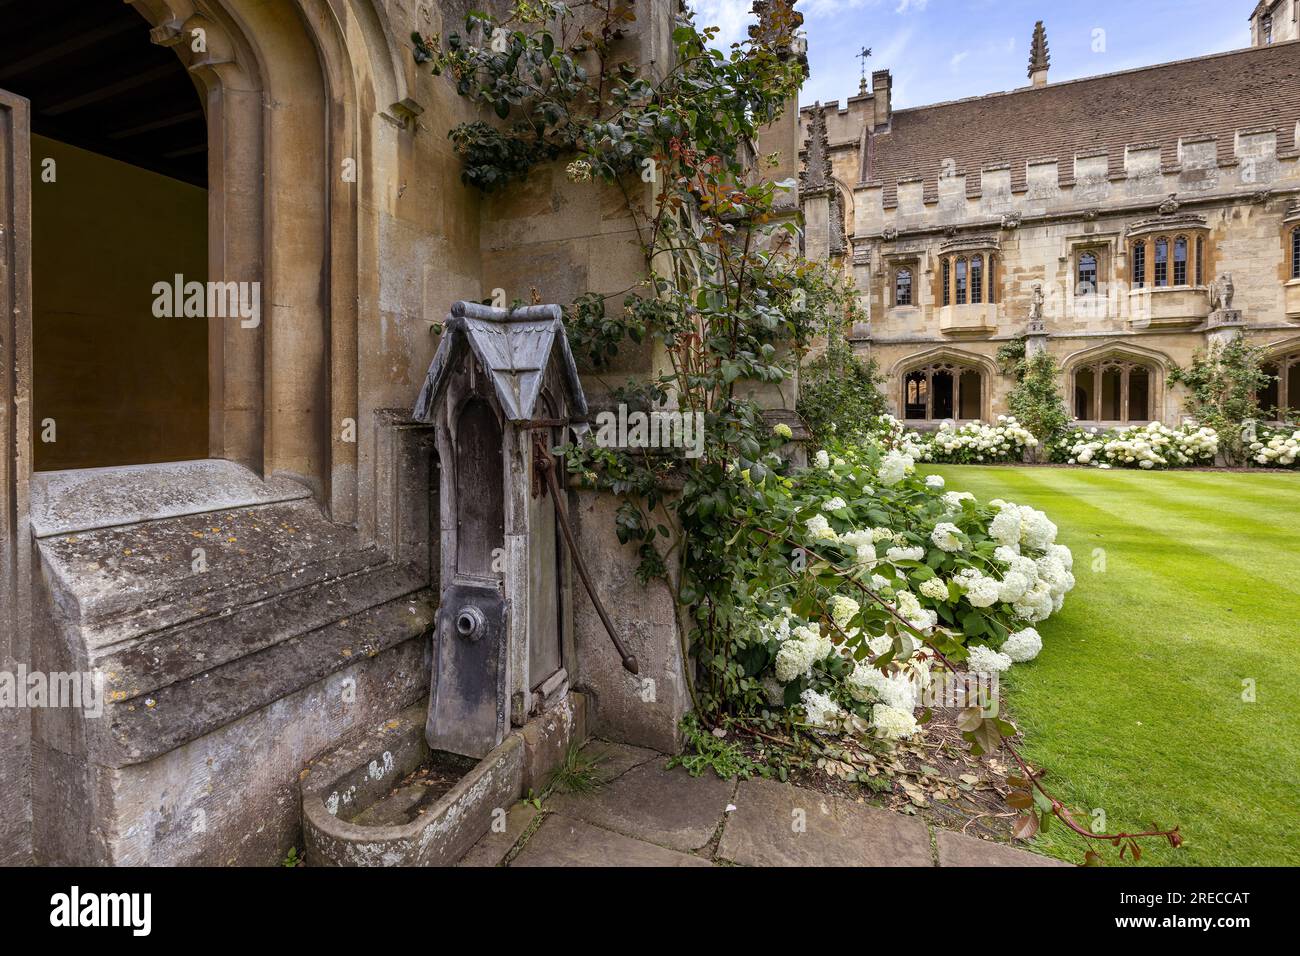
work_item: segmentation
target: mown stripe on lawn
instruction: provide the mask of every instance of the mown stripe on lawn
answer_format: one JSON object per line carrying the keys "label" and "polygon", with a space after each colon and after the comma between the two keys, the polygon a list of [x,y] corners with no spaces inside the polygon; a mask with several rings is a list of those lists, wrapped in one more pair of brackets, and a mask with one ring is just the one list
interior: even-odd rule
{"label": "mown stripe on lawn", "polygon": [[[1277,564],[1295,564],[1295,537],[1236,535],[1233,541],[1257,541],[1256,573],[1244,581],[1231,565],[1204,551],[1221,531],[1196,515],[1144,515],[1154,497],[1144,492],[1179,480],[1149,473],[1070,472],[944,467],[954,490],[971,490],[983,501],[998,497],[1043,508],[1061,529],[1061,540],[1076,550],[1078,586],[1061,613],[1042,625],[1047,650],[1036,663],[1014,669],[1007,684],[1013,713],[1026,735],[1025,754],[1050,769],[1059,791],[1078,806],[1108,808],[1112,826],[1142,826],[1152,818],[1183,823],[1189,845],[1178,853],[1148,846],[1144,863],[1300,863],[1300,844],[1295,833],[1290,768],[1300,764],[1300,741],[1292,730],[1300,705],[1289,671],[1300,649],[1292,602],[1277,586]],[[1050,832],[1037,847],[1076,861],[1082,853],[1076,840]],[[1106,548],[1108,574],[1092,574],[1089,545]],[[1243,702],[1240,683],[1244,675],[1258,680],[1259,703]],[[1212,481],[1231,498],[1232,475]],[[1278,529],[1295,526],[1282,505]]]}
{"label": "mown stripe on lawn", "polygon": [[[1130,489],[1141,492],[1140,508],[1122,499],[1106,505],[1104,495],[1092,500],[1093,506],[1128,522],[1136,521],[1153,535],[1157,534],[1186,548],[1198,551],[1219,565],[1233,568],[1252,579],[1260,573],[1258,554],[1261,547],[1272,545],[1282,548],[1294,534],[1285,520],[1280,521],[1275,507],[1281,502],[1275,500],[1272,520],[1257,519],[1229,509],[1238,503],[1224,494],[1216,503],[1207,502],[1202,494],[1192,505],[1177,490],[1173,482],[1160,481],[1161,476],[1149,474],[1130,475],[1139,481],[1155,479],[1160,483],[1157,488],[1143,488],[1140,484],[1130,485]],[[1283,565],[1269,570],[1273,585],[1294,598],[1296,605],[1300,605],[1300,591],[1289,583],[1300,585],[1300,567]],[[1196,533],[1207,526],[1225,532],[1222,536],[1213,538]],[[1041,483],[1041,478],[1028,475],[1029,481]],[[1177,524],[1159,517],[1176,517]]]}

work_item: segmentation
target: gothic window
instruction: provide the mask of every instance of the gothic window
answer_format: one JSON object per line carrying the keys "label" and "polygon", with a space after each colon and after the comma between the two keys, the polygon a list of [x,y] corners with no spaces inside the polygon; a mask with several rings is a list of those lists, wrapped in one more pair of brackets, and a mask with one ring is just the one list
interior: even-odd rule
{"label": "gothic window", "polygon": [[1262,371],[1271,378],[1266,388],[1259,392],[1257,398],[1260,406],[1266,416],[1272,420],[1286,420],[1300,411],[1300,352],[1296,352],[1266,363],[1261,366]]}
{"label": "gothic window", "polygon": [[1271,15],[1266,15],[1263,19],[1261,25],[1261,31],[1264,45],[1271,45],[1273,41],[1273,20]]}
{"label": "gothic window", "polygon": [[897,271],[895,278],[895,306],[911,306],[913,302],[912,273],[910,269],[902,268]]}
{"label": "gothic window", "polygon": [[1204,237],[1197,236],[1195,246],[1195,281],[1197,285],[1204,285],[1203,265],[1204,259]]}
{"label": "gothic window", "polygon": [[1146,261],[1147,247],[1145,241],[1138,241],[1134,243],[1132,255],[1132,280],[1134,288],[1144,288],[1146,284]]}
{"label": "gothic window", "polygon": [[1168,267],[1169,263],[1169,240],[1165,238],[1158,238],[1155,243],[1154,283],[1156,287],[1167,287],[1169,283]]}
{"label": "gothic window", "polygon": [[1091,295],[1097,293],[1098,271],[1098,258],[1093,252],[1084,252],[1079,255],[1077,269],[1076,295]]}
{"label": "gothic window", "polygon": [[1154,372],[1152,368],[1142,363],[1115,358],[1108,358],[1076,367],[1073,376],[1073,401],[1075,417],[1086,421],[1132,423],[1152,421]]}
{"label": "gothic window", "polygon": [[1300,226],[1298,226],[1291,232],[1291,251],[1290,255],[1291,265],[1290,270],[1291,278],[1296,279],[1300,279]]}
{"label": "gothic window", "polygon": [[988,253],[977,252],[963,255],[950,254],[941,256],[941,277],[942,287],[940,299],[944,306],[955,305],[994,303],[996,299],[995,257]]}
{"label": "gothic window", "polygon": [[978,369],[952,362],[942,361],[905,373],[903,381],[904,418],[908,420],[942,421],[947,419],[960,420],[974,420],[981,417],[983,404],[983,373]]}
{"label": "gothic window", "polygon": [[1187,264],[1188,260],[1188,241],[1186,237],[1177,237],[1174,242],[1173,285],[1178,286],[1184,286],[1188,284]]}

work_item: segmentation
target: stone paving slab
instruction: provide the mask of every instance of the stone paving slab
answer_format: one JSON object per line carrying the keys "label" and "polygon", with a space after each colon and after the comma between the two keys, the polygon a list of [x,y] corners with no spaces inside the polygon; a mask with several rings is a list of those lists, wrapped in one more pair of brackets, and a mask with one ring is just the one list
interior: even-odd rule
{"label": "stone paving slab", "polygon": [[693,778],[681,768],[664,769],[667,758],[657,754],[655,759],[634,767],[593,793],[559,795],[546,803],[548,808],[631,837],[681,851],[697,850],[707,844],[721,821],[735,785],[733,781],[720,779],[712,773]]}
{"label": "stone paving slab", "polygon": [[506,814],[504,831],[489,830],[456,865],[468,867],[494,867],[500,865],[522,835],[537,817],[540,812],[533,804],[520,801],[514,804]]}
{"label": "stone paving slab", "polygon": [[592,740],[583,747],[583,757],[595,762],[592,771],[593,777],[605,785],[633,768],[653,760],[658,760],[665,764],[668,758],[654,750],[618,743],[601,740]]}
{"label": "stone paving slab", "polygon": [[741,782],[734,802],[737,809],[728,815],[718,852],[719,858],[750,866],[933,866],[927,826],[919,819],[772,781],[758,779]]}
{"label": "stone paving slab", "polygon": [[544,821],[510,865],[524,867],[580,866],[631,867],[706,867],[711,865],[708,860],[630,838],[562,814],[555,814]]}
{"label": "stone paving slab", "polygon": [[945,867],[1037,867],[1070,866],[1068,863],[1010,846],[992,842],[945,830],[937,830],[936,841],[938,852],[939,865]]}

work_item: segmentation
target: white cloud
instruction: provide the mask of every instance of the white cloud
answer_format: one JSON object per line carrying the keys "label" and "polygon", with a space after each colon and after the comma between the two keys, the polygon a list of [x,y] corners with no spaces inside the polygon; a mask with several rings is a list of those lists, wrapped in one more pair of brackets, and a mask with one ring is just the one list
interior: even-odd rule
{"label": "white cloud", "polygon": [[898,6],[895,12],[901,14],[909,11],[909,10],[918,12],[925,11],[929,0],[899,0]]}
{"label": "white cloud", "polygon": [[701,28],[712,26],[720,27],[715,43],[725,51],[732,43],[741,41],[746,38],[748,25],[754,20],[751,10],[752,0],[690,0],[689,5],[694,12],[696,25]]}
{"label": "white cloud", "polygon": [[949,65],[950,70],[955,73],[959,71],[961,63],[970,56],[969,51],[962,51],[955,54],[950,58]]}

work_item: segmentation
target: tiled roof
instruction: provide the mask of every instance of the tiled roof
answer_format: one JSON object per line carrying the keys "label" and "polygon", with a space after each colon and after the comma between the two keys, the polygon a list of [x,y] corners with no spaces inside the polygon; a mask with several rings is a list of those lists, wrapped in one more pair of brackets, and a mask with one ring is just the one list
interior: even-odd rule
{"label": "tiled roof", "polygon": [[1013,189],[1025,186],[1025,162],[1030,159],[1057,158],[1062,182],[1072,180],[1074,154],[1108,151],[1110,175],[1123,176],[1125,145],[1160,144],[1164,165],[1176,164],[1178,138],[1206,134],[1217,135],[1220,161],[1233,158],[1234,135],[1238,130],[1277,128],[1279,152],[1297,148],[1294,129],[1300,118],[1300,42],[1288,42],[1122,72],[893,112],[891,131],[874,136],[866,180],[883,182],[885,203],[895,202],[897,179],[923,176],[927,202],[937,196],[937,177],[945,159],[955,160],[958,174],[967,174],[967,192],[978,191],[982,167],[1010,163]]}

